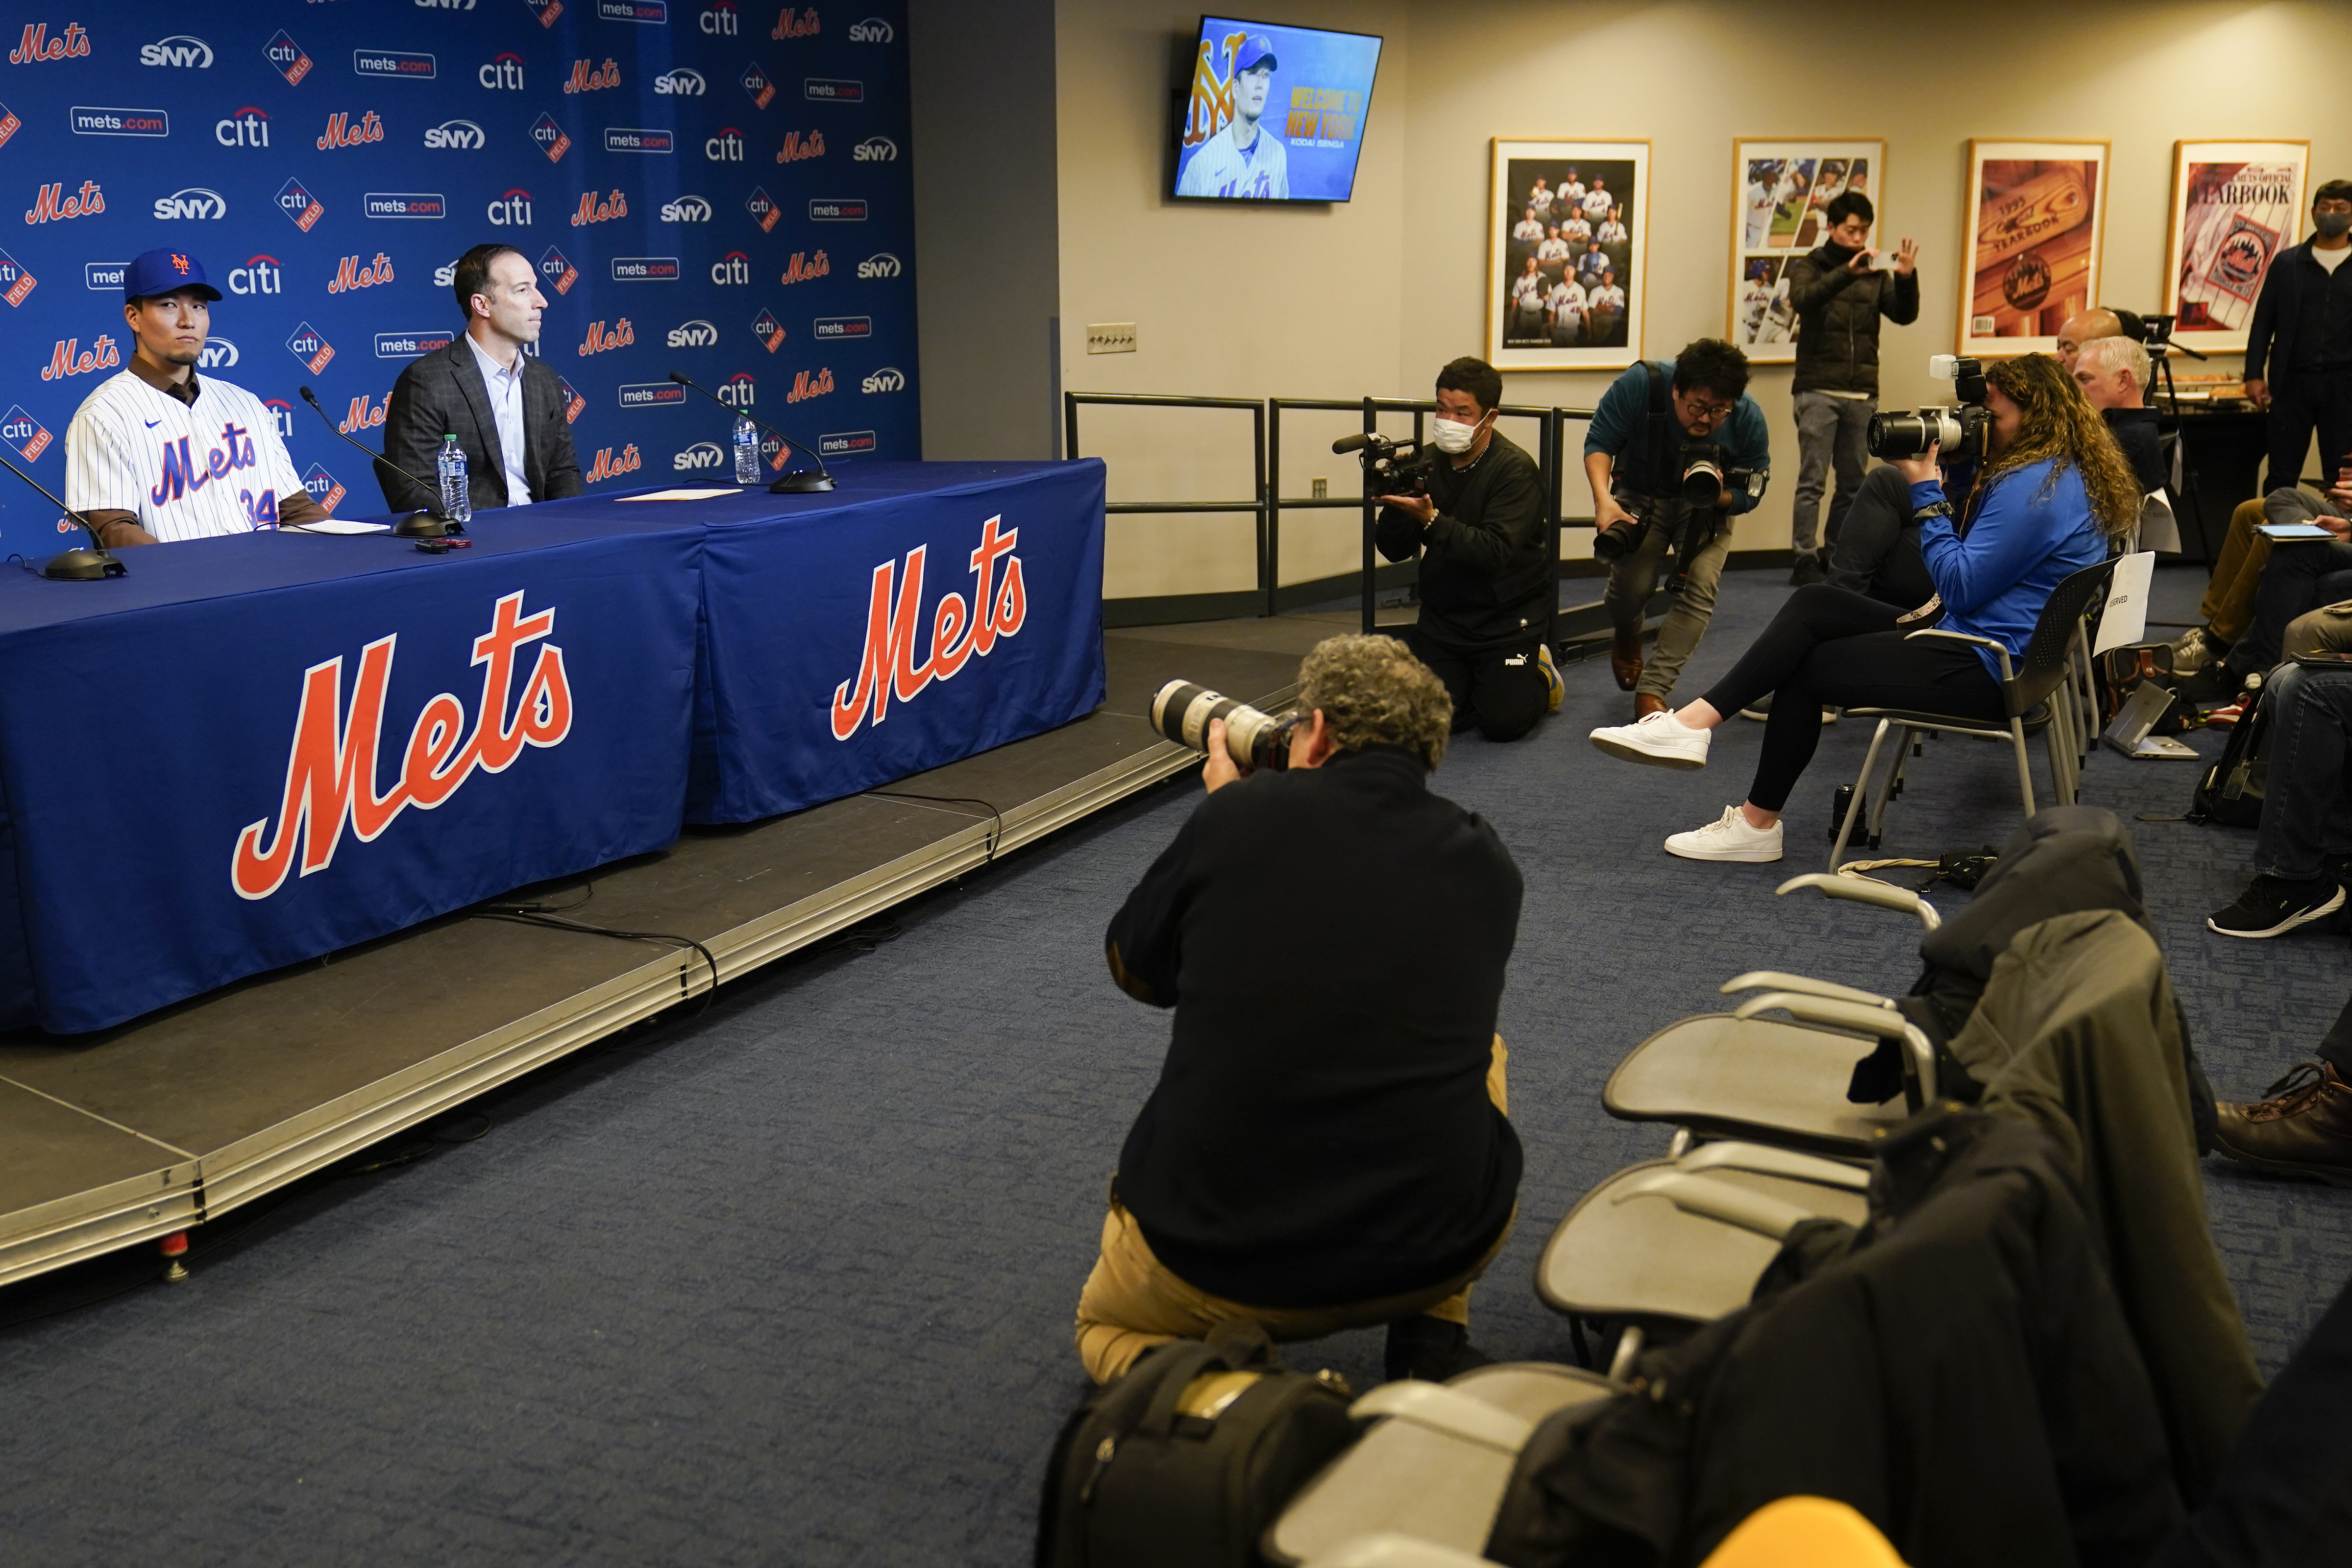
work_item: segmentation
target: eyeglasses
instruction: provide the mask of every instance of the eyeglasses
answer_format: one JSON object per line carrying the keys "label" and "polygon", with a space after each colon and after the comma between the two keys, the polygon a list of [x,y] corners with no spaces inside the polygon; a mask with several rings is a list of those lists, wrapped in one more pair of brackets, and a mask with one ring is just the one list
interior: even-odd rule
{"label": "eyeglasses", "polygon": [[1711,420],[1726,416],[1732,412],[1736,404],[1713,404],[1685,399],[1684,405],[1685,414],[1692,419]]}

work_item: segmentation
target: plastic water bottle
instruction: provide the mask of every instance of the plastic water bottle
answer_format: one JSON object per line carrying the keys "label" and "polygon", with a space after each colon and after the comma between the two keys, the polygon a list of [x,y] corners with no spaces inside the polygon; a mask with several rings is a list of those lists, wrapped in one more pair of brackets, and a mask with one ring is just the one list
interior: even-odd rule
{"label": "plastic water bottle", "polygon": [[442,511],[451,520],[461,523],[471,520],[467,454],[457,445],[454,434],[445,434],[444,444],[437,457],[437,475]]}
{"label": "plastic water bottle", "polygon": [[739,414],[734,423],[732,437],[734,476],[738,484],[751,485],[760,482],[761,463],[758,428],[750,416]]}

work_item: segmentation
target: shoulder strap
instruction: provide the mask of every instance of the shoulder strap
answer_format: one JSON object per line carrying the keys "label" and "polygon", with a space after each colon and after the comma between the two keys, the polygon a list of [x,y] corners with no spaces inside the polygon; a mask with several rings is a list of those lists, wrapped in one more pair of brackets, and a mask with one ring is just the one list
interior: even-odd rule
{"label": "shoulder strap", "polygon": [[1645,359],[1642,363],[1647,374],[1648,397],[1646,472],[1643,482],[1654,488],[1661,484],[1668,465],[1668,422],[1667,379],[1656,362]]}

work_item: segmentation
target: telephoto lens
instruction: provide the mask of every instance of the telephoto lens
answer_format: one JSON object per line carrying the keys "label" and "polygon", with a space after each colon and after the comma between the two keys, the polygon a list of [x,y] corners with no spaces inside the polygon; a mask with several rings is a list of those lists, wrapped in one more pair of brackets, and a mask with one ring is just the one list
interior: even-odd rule
{"label": "telephoto lens", "polygon": [[1874,414],[1867,427],[1866,447],[1872,456],[1885,461],[1924,456],[1931,446],[1938,447],[1944,460],[1982,458],[1990,423],[1989,411],[1981,405],[1965,404],[1948,407],[1929,406],[1910,412]]}
{"label": "telephoto lens", "polygon": [[1596,559],[1612,563],[1625,557],[1642,538],[1643,524],[1638,521],[1597,530],[1591,549]]}
{"label": "telephoto lens", "polygon": [[1227,752],[1237,765],[1249,769],[1286,769],[1288,763],[1290,733],[1297,720],[1278,720],[1261,710],[1199,685],[1179,679],[1167,682],[1154,697],[1150,710],[1151,726],[1167,739],[1205,754],[1210,748],[1209,725],[1213,719],[1224,721]]}
{"label": "telephoto lens", "polygon": [[1688,463],[1682,477],[1681,489],[1683,498],[1688,504],[1711,506],[1718,500],[1725,486],[1725,477],[1719,462],[1712,457],[1695,458]]}

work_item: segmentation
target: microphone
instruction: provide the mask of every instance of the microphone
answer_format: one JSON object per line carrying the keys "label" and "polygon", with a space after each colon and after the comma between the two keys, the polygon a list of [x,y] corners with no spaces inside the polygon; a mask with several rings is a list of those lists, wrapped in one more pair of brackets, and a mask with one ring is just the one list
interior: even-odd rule
{"label": "microphone", "polygon": [[0,457],[0,463],[48,500],[89,534],[91,543],[86,547],[78,547],[53,557],[43,568],[41,575],[57,580],[97,580],[127,575],[127,568],[100,544],[98,529],[82,514],[68,508],[29,474]]}
{"label": "microphone", "polygon": [[[401,518],[391,529],[395,537],[435,538],[464,533],[464,526],[447,515],[437,506],[415,511]],[[299,387],[299,395],[316,412],[331,432],[388,469],[408,479],[429,495],[438,496],[438,485],[428,485],[415,475],[379,455],[338,428],[326,414],[310,386]]]}
{"label": "microphone", "polygon": [[836,485],[815,448],[793,439],[764,421],[735,407],[693,382],[683,374],[673,370],[667,376],[671,382],[697,392],[743,417],[751,418],[755,425],[775,437],[788,447],[806,453],[816,462],[816,471],[797,470],[782,474],[767,487],[771,493],[811,493],[833,490]]}
{"label": "microphone", "polygon": [[1370,435],[1359,433],[1344,437],[1334,442],[1331,450],[1336,455],[1342,455],[1358,451],[1370,444],[1371,438]]}

